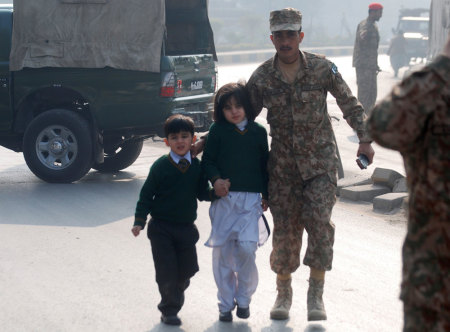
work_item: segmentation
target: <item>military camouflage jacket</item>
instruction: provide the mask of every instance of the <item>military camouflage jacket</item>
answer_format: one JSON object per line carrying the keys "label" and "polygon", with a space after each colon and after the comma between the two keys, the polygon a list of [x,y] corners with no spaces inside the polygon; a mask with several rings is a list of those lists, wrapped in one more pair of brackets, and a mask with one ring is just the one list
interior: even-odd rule
{"label": "military camouflage jacket", "polygon": [[378,29],[376,22],[366,19],[359,23],[357,28],[355,41],[353,53],[353,67],[371,69],[378,70],[378,64],[377,60],[378,56],[378,47],[380,39]]}
{"label": "military camouflage jacket", "polygon": [[410,303],[432,307],[436,310],[445,304],[450,305],[450,280],[449,276],[450,256],[450,59],[442,55],[422,70],[413,74],[393,89],[391,93],[374,108],[368,121],[368,128],[374,140],[382,146],[400,151],[404,159],[410,196],[409,201],[409,217],[408,230],[404,245],[403,254],[404,265],[403,270],[402,298]]}
{"label": "military camouflage jacket", "polygon": [[365,117],[362,106],[353,95],[334,64],[322,56],[305,52],[300,52],[301,66],[294,83],[290,84],[283,78],[282,74],[276,67],[277,56],[268,60],[258,67],[252,75],[247,84],[250,99],[258,115],[263,107],[267,108],[267,120],[270,125],[270,134],[272,138],[272,144],[283,144],[292,150],[292,158],[294,156],[303,180],[328,172],[337,168],[336,148],[334,134],[330,118],[328,114],[326,98],[328,91],[334,96],[349,125],[356,130],[360,141],[365,142],[371,141],[366,133],[363,121]]}

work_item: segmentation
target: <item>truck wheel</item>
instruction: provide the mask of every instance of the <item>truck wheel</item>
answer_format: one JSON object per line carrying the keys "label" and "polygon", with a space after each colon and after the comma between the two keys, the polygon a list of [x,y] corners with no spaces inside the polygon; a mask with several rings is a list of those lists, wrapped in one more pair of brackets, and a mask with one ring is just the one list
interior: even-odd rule
{"label": "truck wheel", "polygon": [[90,170],[93,162],[93,146],[92,137],[88,121],[75,112],[62,109],[54,109],[43,113],[38,116],[30,123],[25,132],[23,143],[23,150],[25,161],[32,172],[38,177],[46,182],[61,183],[68,183],[79,180]]}
{"label": "truck wheel", "polygon": [[121,170],[126,168],[134,163],[139,156],[142,150],[143,146],[143,139],[138,141],[129,141],[124,143],[117,149],[105,150],[104,157],[104,162],[100,164],[94,164],[93,168],[101,172],[113,172]]}

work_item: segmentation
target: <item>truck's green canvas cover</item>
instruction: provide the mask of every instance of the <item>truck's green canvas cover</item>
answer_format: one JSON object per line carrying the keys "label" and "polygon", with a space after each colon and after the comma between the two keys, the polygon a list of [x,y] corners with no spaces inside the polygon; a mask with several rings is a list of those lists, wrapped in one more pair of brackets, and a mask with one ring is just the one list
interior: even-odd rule
{"label": "truck's green canvas cover", "polygon": [[37,68],[46,67],[66,67],[99,68],[107,66],[119,69],[124,69],[156,72],[160,72],[160,60],[162,43],[165,31],[165,0],[14,0],[14,19],[12,49],[10,59],[10,70],[15,71],[20,70],[25,67]]}

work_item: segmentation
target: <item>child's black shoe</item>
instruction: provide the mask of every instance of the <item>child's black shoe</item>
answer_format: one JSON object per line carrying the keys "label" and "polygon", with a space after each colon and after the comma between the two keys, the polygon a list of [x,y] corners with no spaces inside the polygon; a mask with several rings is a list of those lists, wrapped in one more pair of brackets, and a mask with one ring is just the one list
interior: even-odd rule
{"label": "child's black shoe", "polygon": [[238,306],[237,309],[236,313],[237,317],[244,319],[248,318],[250,316],[250,312],[249,307],[243,308]]}
{"label": "child's black shoe", "polygon": [[224,312],[219,312],[219,320],[223,322],[231,322],[232,320],[232,315],[231,311],[228,311]]}
{"label": "child's black shoe", "polygon": [[161,321],[165,324],[170,325],[174,325],[178,326],[181,325],[181,321],[179,317],[176,315],[164,315],[164,313],[161,317]]}

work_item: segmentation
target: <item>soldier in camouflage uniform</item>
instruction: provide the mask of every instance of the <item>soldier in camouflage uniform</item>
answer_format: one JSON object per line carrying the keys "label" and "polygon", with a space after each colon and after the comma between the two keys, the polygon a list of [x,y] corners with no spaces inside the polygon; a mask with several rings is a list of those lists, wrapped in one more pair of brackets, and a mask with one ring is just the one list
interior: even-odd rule
{"label": "soldier in camouflage uniform", "polygon": [[303,263],[311,268],[307,301],[308,309],[308,320],[324,320],[326,316],[322,298],[325,271],[331,270],[332,265],[335,225],[330,220],[332,209],[336,200],[337,174],[338,161],[333,129],[327,110],[326,96],[328,91],[335,97],[349,125],[356,130],[360,142],[357,154],[366,153],[371,163],[374,153],[363,123],[365,117],[363,108],[353,95],[334,64],[323,56],[300,51],[299,46],[304,36],[301,30],[301,13],[292,7],[271,12],[270,17],[271,39],[277,52],[275,56],[258,67],[252,75],[247,84],[251,102],[258,114],[264,106],[268,109],[267,118],[272,138],[268,168],[269,174],[269,204],[274,221],[273,248],[270,259],[272,270],[277,273],[277,285],[278,295],[274,306],[271,311],[271,319],[288,319],[292,298],[291,274],[299,267],[303,228],[308,232],[308,245]]}
{"label": "soldier in camouflage uniform", "polygon": [[357,28],[353,54],[353,66],[356,70],[356,73],[358,92],[357,96],[367,114],[375,104],[377,93],[377,74],[379,70],[377,59],[378,57],[378,47],[380,38],[376,22],[381,18],[383,9],[382,5],[377,3],[373,3],[369,5],[369,14],[367,18],[359,23]]}
{"label": "soldier in camouflage uniform", "polygon": [[450,34],[443,55],[439,56],[422,70],[413,74],[393,89],[390,95],[376,105],[368,121],[368,128],[374,140],[382,146],[400,151],[404,159],[409,191],[409,206],[408,229],[403,248],[403,277],[401,295],[404,305],[404,332],[426,332],[450,331]]}

